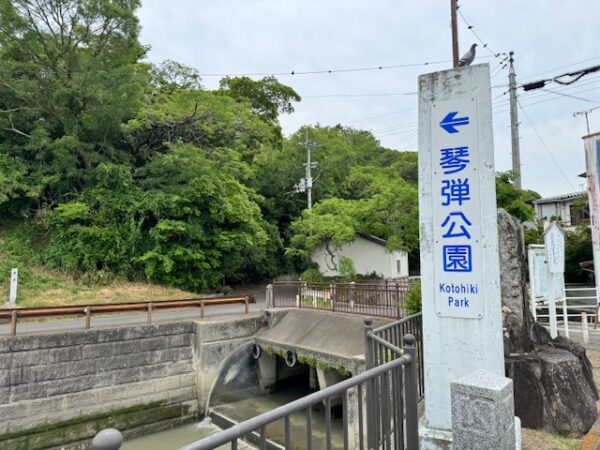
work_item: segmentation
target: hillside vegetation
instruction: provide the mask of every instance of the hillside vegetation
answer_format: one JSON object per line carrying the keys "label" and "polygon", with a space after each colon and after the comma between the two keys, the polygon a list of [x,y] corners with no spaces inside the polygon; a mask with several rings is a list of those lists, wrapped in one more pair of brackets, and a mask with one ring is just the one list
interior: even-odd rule
{"label": "hillside vegetation", "polygon": [[[386,239],[390,249],[407,249],[413,269],[418,267],[417,153],[386,150],[369,132],[342,126],[304,126],[291,136],[283,137],[277,116],[293,112],[300,95],[271,76],[256,80],[245,77],[222,79],[217,90],[205,90],[197,70],[169,60],[155,66],[144,61],[147,49],[139,40],[138,1],[68,2],[30,2],[23,0],[0,0],[0,212],[2,231],[0,279],[8,279],[10,267],[17,266],[21,269],[21,293],[26,303],[79,301],[77,295],[114,298],[95,286],[133,283],[128,295],[149,283],[197,292],[264,279],[285,272],[302,272],[310,267],[308,255],[321,242],[337,245],[351,241],[360,232]],[[500,204],[522,219],[533,217],[529,193],[514,189],[509,174],[498,178]],[[313,160],[318,162],[313,193],[314,209],[306,210],[306,195],[294,192],[294,185],[304,174],[306,136],[314,145]],[[160,289],[147,294],[161,298]]]}

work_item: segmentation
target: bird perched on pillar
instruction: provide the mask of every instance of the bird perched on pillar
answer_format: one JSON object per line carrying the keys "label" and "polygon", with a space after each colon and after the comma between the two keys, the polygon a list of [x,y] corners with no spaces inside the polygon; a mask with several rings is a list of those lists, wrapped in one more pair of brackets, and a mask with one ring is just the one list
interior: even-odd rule
{"label": "bird perched on pillar", "polygon": [[466,53],[460,58],[459,63],[459,67],[468,66],[474,61],[476,53],[476,49],[477,45],[475,42]]}

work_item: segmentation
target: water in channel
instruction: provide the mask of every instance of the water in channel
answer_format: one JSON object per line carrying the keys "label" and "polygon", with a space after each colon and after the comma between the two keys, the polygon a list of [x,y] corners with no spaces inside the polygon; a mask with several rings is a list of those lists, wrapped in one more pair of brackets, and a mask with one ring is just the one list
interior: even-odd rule
{"label": "water in channel", "polygon": [[[272,394],[247,398],[213,407],[213,410],[230,418],[237,422],[245,420],[299,398],[310,393],[305,383],[295,383],[284,387]],[[176,450],[188,444],[220,431],[221,430],[207,419],[202,422],[183,426],[170,430],[142,437],[129,440],[123,445],[122,450]],[[313,449],[318,450],[326,449],[325,416],[323,405],[313,406],[312,435]],[[291,416],[291,433],[292,449],[307,449],[306,414],[304,411]],[[343,448],[343,444],[341,411],[334,408],[332,419],[332,448]],[[282,420],[267,427],[267,435],[270,440],[280,444],[284,444],[284,425]],[[243,449],[253,448],[242,444],[238,448]],[[219,448],[230,449],[230,445],[225,445]]]}

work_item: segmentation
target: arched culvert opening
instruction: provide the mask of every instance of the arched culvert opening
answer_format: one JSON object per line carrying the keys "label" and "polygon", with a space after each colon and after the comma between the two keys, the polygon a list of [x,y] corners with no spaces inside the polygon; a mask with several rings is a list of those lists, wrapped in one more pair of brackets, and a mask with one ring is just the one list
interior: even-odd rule
{"label": "arched culvert opening", "polygon": [[[271,347],[267,342],[249,343],[244,354],[238,351],[227,360],[231,363],[237,360],[241,361],[245,359],[254,363],[259,391],[255,396],[228,403],[211,404],[211,416],[215,424],[224,428],[243,421],[305,396],[320,388],[332,385],[350,376],[350,372],[339,365],[328,364],[293,348]],[[325,444],[325,431],[324,427],[326,410],[325,405],[320,403],[312,408],[312,419],[313,449]],[[293,448],[304,448],[306,437],[306,412],[302,411],[293,415],[291,419],[291,432]],[[343,445],[341,397],[331,402],[332,434],[335,447]],[[284,439],[284,425],[282,420],[268,426],[268,437],[281,446]],[[229,378],[220,374],[219,379]]]}

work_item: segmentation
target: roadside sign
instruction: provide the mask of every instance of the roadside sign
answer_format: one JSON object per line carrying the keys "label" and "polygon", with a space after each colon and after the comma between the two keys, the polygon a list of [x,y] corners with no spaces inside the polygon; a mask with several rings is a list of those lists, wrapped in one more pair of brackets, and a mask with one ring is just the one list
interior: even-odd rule
{"label": "roadside sign", "polygon": [[419,208],[422,302],[426,397],[424,421],[429,429],[451,430],[452,424],[450,382],[481,368],[499,376],[504,376],[504,367],[497,218],[490,79],[489,64],[480,64],[427,74],[419,76]]}
{"label": "roadside sign", "polygon": [[481,318],[484,313],[484,303],[482,295],[481,218],[481,191],[479,181],[480,168],[479,163],[477,103],[475,99],[467,97],[436,102],[432,104],[431,116],[432,142],[433,153],[431,162],[433,207],[434,259],[436,294],[436,312],[439,316],[469,318]]}
{"label": "roadside sign", "polygon": [[544,240],[546,251],[547,262],[550,273],[555,274],[564,273],[565,259],[564,255],[565,249],[565,236],[562,227],[557,222],[553,222],[544,233]]}

